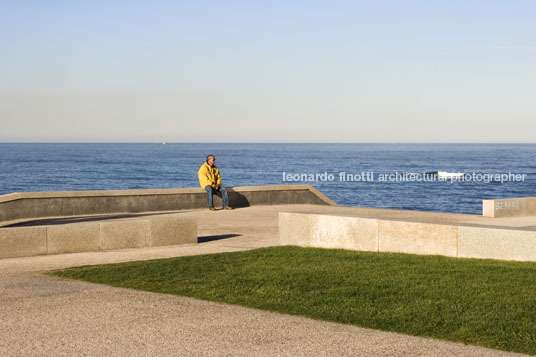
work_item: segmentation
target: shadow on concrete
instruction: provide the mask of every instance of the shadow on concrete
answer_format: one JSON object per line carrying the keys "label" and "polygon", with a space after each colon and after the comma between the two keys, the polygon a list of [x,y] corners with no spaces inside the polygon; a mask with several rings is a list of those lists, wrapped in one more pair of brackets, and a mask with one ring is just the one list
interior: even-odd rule
{"label": "shadow on concrete", "polygon": [[58,218],[44,219],[34,220],[12,224],[0,227],[2,228],[19,227],[39,226],[48,225],[59,225],[73,223],[89,222],[106,220],[121,219],[126,218],[141,217],[162,215],[169,214],[169,212],[165,212],[161,213],[139,214],[123,214],[119,215],[99,216],[82,216],[74,217]]}
{"label": "shadow on concrete", "polygon": [[229,200],[232,207],[241,208],[246,207],[250,207],[251,205],[247,198],[242,194],[238,192],[234,191],[233,187],[228,187],[227,189],[229,197]]}
{"label": "shadow on concrete", "polygon": [[208,236],[198,237],[198,243],[203,243],[220,240],[225,239],[237,237],[242,235],[238,234],[226,234],[224,235],[218,235]]}

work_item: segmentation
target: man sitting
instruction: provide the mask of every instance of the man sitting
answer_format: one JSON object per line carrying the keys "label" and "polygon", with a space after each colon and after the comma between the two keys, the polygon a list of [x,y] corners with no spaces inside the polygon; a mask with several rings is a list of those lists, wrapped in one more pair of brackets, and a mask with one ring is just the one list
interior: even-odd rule
{"label": "man sitting", "polygon": [[230,206],[227,192],[225,188],[221,184],[221,176],[218,169],[214,164],[216,159],[213,154],[207,156],[206,162],[201,166],[198,172],[199,181],[202,188],[203,188],[207,191],[207,195],[209,210],[213,211],[215,210],[213,202],[213,194],[217,193],[221,194],[223,205],[223,209],[232,210]]}

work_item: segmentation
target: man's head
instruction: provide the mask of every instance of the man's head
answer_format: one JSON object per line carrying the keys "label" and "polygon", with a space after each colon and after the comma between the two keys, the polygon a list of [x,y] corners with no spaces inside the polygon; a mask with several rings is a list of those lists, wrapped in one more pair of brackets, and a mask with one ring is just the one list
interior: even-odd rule
{"label": "man's head", "polygon": [[207,157],[206,162],[211,166],[213,166],[215,162],[215,156],[211,154],[209,155],[207,155]]}

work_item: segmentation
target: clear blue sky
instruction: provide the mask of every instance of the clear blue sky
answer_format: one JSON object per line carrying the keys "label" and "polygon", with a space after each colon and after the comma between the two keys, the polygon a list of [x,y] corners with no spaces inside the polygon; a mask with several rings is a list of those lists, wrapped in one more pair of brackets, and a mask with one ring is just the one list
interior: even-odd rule
{"label": "clear blue sky", "polygon": [[0,1],[0,141],[72,141],[293,142],[535,142],[536,117],[536,1],[470,1],[158,1]]}

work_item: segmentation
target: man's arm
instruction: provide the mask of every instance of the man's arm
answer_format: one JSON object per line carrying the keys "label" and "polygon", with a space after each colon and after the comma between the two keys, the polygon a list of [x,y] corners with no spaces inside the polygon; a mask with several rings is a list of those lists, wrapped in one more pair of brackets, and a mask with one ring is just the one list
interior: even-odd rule
{"label": "man's arm", "polygon": [[206,186],[210,186],[211,184],[205,165],[204,165],[202,166],[201,166],[198,172],[198,174],[199,182],[202,188],[205,188]]}

